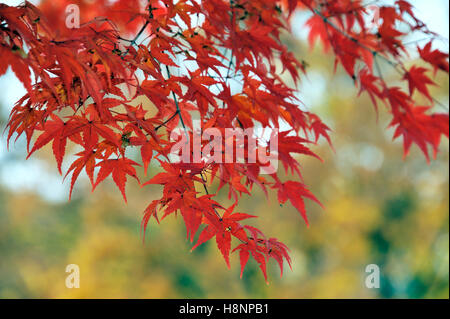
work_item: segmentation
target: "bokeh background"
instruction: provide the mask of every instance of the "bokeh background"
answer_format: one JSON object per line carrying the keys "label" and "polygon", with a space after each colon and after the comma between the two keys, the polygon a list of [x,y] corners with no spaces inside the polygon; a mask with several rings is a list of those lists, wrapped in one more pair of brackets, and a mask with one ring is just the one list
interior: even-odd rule
{"label": "bokeh background", "polygon": [[[378,117],[369,99],[365,96],[359,97],[352,81],[339,70],[333,74],[333,59],[321,53],[320,46],[312,51],[305,42],[306,32],[303,25],[308,16],[300,12],[294,19],[293,35],[284,37],[286,42],[299,58],[308,62],[309,73],[300,86],[299,95],[306,107],[320,114],[333,131],[334,152],[324,143],[315,148],[325,163],[301,157],[305,182],[323,203],[325,210],[311,204],[308,209],[311,226],[307,228],[297,212],[288,204],[281,207],[273,196],[267,201],[260,192],[241,200],[240,211],[262,216],[253,222],[266,232],[290,246],[294,270],[287,270],[281,279],[276,263],[269,264],[270,285],[266,285],[256,264],[251,261],[240,280],[238,255],[232,257],[232,269],[228,270],[214,243],[207,243],[190,254],[191,243],[187,241],[181,219],[169,218],[159,226],[151,222],[144,246],[140,233],[142,211],[149,202],[160,195],[160,188],[141,188],[132,180],[128,184],[129,205],[124,203],[119,192],[111,181],[103,183],[92,195],[85,175],[80,178],[72,200],[68,202],[68,181],[63,182],[57,171],[50,148],[44,149],[25,162],[25,142],[21,138],[7,150],[5,136],[0,137],[0,298],[449,298],[449,143],[445,140],[437,159],[428,164],[417,148],[404,160],[401,141],[392,142],[393,131],[387,128],[389,117],[382,109]],[[443,37],[435,43],[443,50],[448,51],[448,24],[449,10],[447,0],[413,1],[420,17]],[[23,94],[25,90],[10,71],[0,79],[0,128],[3,132],[10,108]],[[433,80],[439,85],[433,88],[433,95],[444,105],[436,107],[448,113],[449,77],[441,74]],[[381,269],[381,289],[368,289],[365,285],[365,266],[376,263]],[[79,264],[81,271],[81,289],[68,289],[65,285],[67,264]],[[383,72],[388,81],[397,81],[396,75],[385,65]],[[425,44],[424,39],[411,37],[408,41],[411,48]],[[150,175],[158,172],[158,167],[152,167]],[[16,1],[0,1],[11,4]]]}

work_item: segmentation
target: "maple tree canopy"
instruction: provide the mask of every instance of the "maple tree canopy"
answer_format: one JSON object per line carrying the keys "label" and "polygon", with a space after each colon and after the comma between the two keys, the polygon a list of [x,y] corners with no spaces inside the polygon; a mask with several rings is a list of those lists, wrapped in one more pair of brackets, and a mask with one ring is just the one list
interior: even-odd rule
{"label": "maple tree canopy", "polygon": [[[7,139],[26,137],[29,156],[51,142],[58,171],[71,179],[70,196],[77,178],[84,169],[94,188],[110,175],[126,201],[125,186],[129,176],[140,182],[136,169],[141,161],[146,173],[151,162],[160,163],[163,171],[141,185],[162,185],[162,197],[151,202],[145,210],[142,225],[143,233],[151,217],[158,222],[171,214],[182,214],[190,241],[200,232],[194,248],[214,238],[228,266],[230,253],[238,251],[242,272],[251,256],[258,263],[267,282],[266,266],[269,259],[274,258],[282,272],[284,262],[291,264],[287,246],[246,223],[253,215],[236,212],[235,208],[242,196],[250,195],[254,186],[277,193],[280,204],[290,202],[307,222],[304,199],[319,202],[303,183],[293,180],[285,181],[285,175],[301,181],[300,165],[294,155],[318,156],[310,149],[322,137],[330,143],[329,129],[316,114],[301,109],[295,88],[289,87],[280,75],[286,73],[296,84],[307,71],[305,62],[297,60],[280,39],[282,32],[290,32],[290,19],[295,10],[305,10],[311,15],[306,24],[310,46],[318,41],[353,80],[358,90],[369,95],[375,107],[383,104],[392,117],[391,127],[395,128],[394,138],[403,138],[405,156],[415,143],[428,159],[437,153],[442,136],[449,137],[449,113],[433,113],[432,108],[436,102],[430,94],[433,72],[449,72],[448,55],[433,47],[434,34],[415,15],[411,3],[402,0],[379,6],[380,23],[374,27],[367,19],[367,7],[361,0],[289,0],[279,1],[257,0],[140,0],[97,1],[43,0],[37,7],[28,2],[16,7],[0,3],[0,76],[10,67],[28,92],[12,109],[7,126]],[[174,143],[170,138],[170,132],[180,125],[191,138],[194,118],[199,120],[203,128],[249,128],[258,126],[275,129],[283,122],[291,129],[278,135],[278,152],[283,178],[276,173],[265,176],[259,163],[172,163],[168,156]],[[404,66],[410,52],[402,41],[404,35],[419,32],[431,38],[428,43],[417,46],[418,62],[410,68]],[[226,187],[235,204],[227,208],[214,200],[216,194],[208,189],[216,179],[220,182],[217,192]],[[79,4],[81,24],[79,28],[66,28],[66,7],[73,3]],[[389,64],[398,74],[397,85],[386,83],[379,64]],[[70,155],[74,160],[66,172],[61,169],[69,143],[80,151]],[[421,95],[430,102],[420,106],[416,97]],[[232,81],[239,83],[239,92],[232,88]],[[238,244],[232,247],[232,238]]]}

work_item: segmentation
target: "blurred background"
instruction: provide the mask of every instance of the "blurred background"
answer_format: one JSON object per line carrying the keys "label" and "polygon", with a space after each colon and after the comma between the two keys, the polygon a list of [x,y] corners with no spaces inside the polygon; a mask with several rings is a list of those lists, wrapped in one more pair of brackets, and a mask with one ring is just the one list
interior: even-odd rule
{"label": "blurred background", "polygon": [[[140,188],[134,180],[127,184],[128,206],[111,181],[103,183],[92,195],[85,175],[81,177],[75,189],[72,201],[68,202],[68,181],[63,182],[57,171],[50,146],[44,149],[25,162],[25,141],[20,139],[7,150],[4,134],[0,139],[0,298],[449,298],[449,142],[445,140],[436,160],[428,164],[416,147],[404,160],[401,141],[392,142],[393,131],[387,128],[389,117],[382,108],[378,117],[367,95],[359,97],[352,81],[339,69],[333,74],[333,59],[322,54],[320,46],[312,50],[307,46],[304,24],[309,15],[300,12],[294,19],[293,35],[284,37],[286,42],[299,58],[308,62],[308,72],[299,89],[299,96],[307,108],[318,113],[333,130],[332,137],[336,153],[322,143],[315,149],[325,163],[301,157],[305,182],[326,207],[324,211],[316,205],[307,205],[311,227],[307,227],[290,204],[281,207],[274,196],[266,200],[260,191],[240,201],[239,211],[262,216],[253,223],[271,236],[276,237],[290,247],[294,267],[281,278],[278,267],[272,260],[269,266],[270,285],[266,285],[256,263],[251,261],[240,280],[238,255],[232,255],[232,269],[228,270],[214,243],[206,243],[190,254],[191,243],[186,240],[182,219],[168,218],[160,226],[150,223],[145,246],[139,233],[142,212],[148,203],[160,195],[160,188]],[[412,1],[420,18],[443,37],[435,44],[448,53],[448,24],[449,10],[447,0]],[[0,81],[0,128],[2,133],[11,107],[25,92],[10,70]],[[445,105],[436,108],[448,113],[449,76],[438,74],[432,94]],[[370,264],[379,265],[381,272],[381,289],[367,289],[365,267]],[[81,285],[80,289],[68,289],[65,285],[67,264],[80,265]],[[397,76],[386,65],[383,71],[386,80],[396,82]],[[407,40],[412,48],[426,44],[419,37]],[[158,172],[157,166],[150,169],[151,177]],[[66,170],[70,162],[69,157],[65,162]]]}

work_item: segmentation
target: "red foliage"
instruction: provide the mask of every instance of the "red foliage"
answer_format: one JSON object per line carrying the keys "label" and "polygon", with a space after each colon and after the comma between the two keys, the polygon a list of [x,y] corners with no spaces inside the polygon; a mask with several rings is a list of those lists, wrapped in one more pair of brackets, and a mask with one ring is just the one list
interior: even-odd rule
{"label": "red foliage", "polygon": [[[396,1],[393,5],[380,7],[381,24],[374,29],[369,26],[365,17],[367,9],[360,0],[294,0],[272,1],[211,0],[205,1],[175,0],[149,0],[145,6],[138,0],[101,1],[45,0],[38,8],[29,3],[16,7],[0,4],[0,76],[10,66],[28,92],[13,108],[8,124],[8,137],[25,135],[30,155],[51,142],[60,174],[68,143],[77,144],[81,149],[65,175],[71,175],[71,190],[83,169],[87,173],[93,189],[110,175],[126,201],[125,188],[128,175],[139,181],[129,149],[139,148],[146,174],[151,161],[159,161],[164,171],[142,185],[156,184],[162,187],[164,195],[146,208],[142,222],[143,232],[152,217],[160,221],[158,213],[164,212],[162,219],[170,215],[180,213],[184,220],[190,240],[202,229],[194,248],[214,238],[228,266],[230,252],[239,251],[242,272],[250,256],[257,261],[267,281],[266,263],[272,257],[283,268],[284,261],[290,262],[287,246],[242,222],[255,216],[234,212],[235,206],[223,207],[208,190],[208,184],[217,178],[221,187],[228,186],[230,197],[237,203],[244,194],[251,194],[255,184],[265,191],[276,190],[280,204],[290,201],[307,222],[304,198],[320,203],[302,182],[281,180],[276,173],[263,178],[260,164],[230,163],[175,164],[169,161],[168,154],[174,142],[169,139],[170,131],[179,124],[192,139],[192,115],[197,114],[204,128],[250,128],[259,124],[265,127],[278,128],[282,119],[293,129],[279,134],[279,158],[287,174],[300,177],[300,165],[293,153],[318,157],[310,148],[323,136],[330,144],[329,129],[318,116],[300,109],[294,91],[279,76],[286,70],[296,83],[306,71],[306,63],[298,61],[280,39],[281,32],[288,30],[293,10],[305,10],[312,16],[307,23],[310,46],[319,41],[327,52],[332,51],[338,65],[342,66],[362,92],[367,92],[374,103],[383,102],[391,114],[396,138],[403,136],[405,156],[414,142],[427,157],[430,147],[436,155],[442,135],[448,137],[448,113],[431,113],[433,100],[427,87],[433,83],[425,67],[414,65],[407,70],[405,63],[408,50],[402,40],[406,32],[420,32],[430,37],[430,42],[418,50],[420,59],[437,71],[449,72],[448,54],[432,48],[433,33],[415,16],[412,6],[406,1]],[[396,69],[409,91],[385,83],[379,63],[385,63]],[[65,28],[65,7],[72,2],[80,4],[81,26],[77,29]],[[416,91],[431,101],[429,106],[418,106],[413,95]],[[231,93],[230,79],[238,80],[242,86],[240,93]],[[140,96],[150,100],[152,108],[132,102]],[[281,70],[274,64],[278,58],[282,64]],[[240,243],[232,250],[232,238]]]}

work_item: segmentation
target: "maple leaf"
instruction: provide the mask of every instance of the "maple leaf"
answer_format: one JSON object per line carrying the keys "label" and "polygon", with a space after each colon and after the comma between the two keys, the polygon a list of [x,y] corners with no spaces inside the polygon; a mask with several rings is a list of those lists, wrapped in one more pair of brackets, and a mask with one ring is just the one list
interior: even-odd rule
{"label": "maple leaf", "polygon": [[276,187],[278,188],[278,199],[281,204],[285,204],[288,199],[292,204],[299,212],[305,221],[309,228],[309,224],[306,212],[304,200],[305,197],[311,199],[322,207],[323,207],[319,200],[306,188],[304,184],[297,182],[290,181],[283,183],[277,183]]}
{"label": "maple leaf", "polygon": [[[266,244],[266,240],[258,240],[258,236],[255,236],[258,231],[257,229],[252,229],[252,233],[254,237],[246,243],[241,244],[234,249],[233,252],[239,250],[240,261],[241,269],[241,279],[243,274],[243,273],[250,256],[256,261],[263,274],[265,280],[268,285],[267,266],[267,259],[266,255],[268,254],[269,250],[264,246],[260,246],[259,243],[261,241]],[[250,229],[250,227],[245,227]]]}
{"label": "maple leaf", "polygon": [[72,122],[65,122],[55,115],[51,113],[50,118],[53,120],[46,121],[44,125],[43,132],[37,139],[27,157],[27,159],[36,151],[40,149],[51,141],[53,140],[52,144],[52,148],[55,159],[56,159],[59,172],[62,174],[61,168],[63,159],[64,157],[67,140],[70,136],[76,133],[76,130],[74,130],[76,124]]}
{"label": "maple leaf", "polygon": [[7,47],[0,47],[0,54],[4,60],[1,64],[0,69],[0,76],[5,73],[8,65],[9,64],[12,70],[17,77],[28,91],[32,91],[31,80],[31,72],[28,64],[23,57],[26,54],[23,49],[15,45],[11,49]]}
{"label": "maple leaf", "polygon": [[328,28],[322,17],[318,16],[319,15],[314,15],[306,22],[306,26],[311,29],[308,36],[308,42],[312,48],[318,39],[323,43],[324,47],[324,51],[327,52],[331,46],[328,35]]}
{"label": "maple leaf", "polygon": [[146,176],[147,174],[147,170],[153,155],[153,150],[152,143],[150,142],[146,142],[141,148],[141,155],[144,165],[144,170]]}
{"label": "maple leaf", "polygon": [[404,78],[408,80],[410,95],[412,95],[416,89],[424,95],[432,102],[432,98],[427,87],[430,84],[434,85],[435,83],[425,74],[428,70],[422,67],[413,66],[405,75]]}
{"label": "maple leaf", "polygon": [[141,186],[143,186],[155,184],[168,185],[172,187],[184,189],[188,185],[192,185],[192,181],[202,182],[201,178],[196,176],[193,172],[187,174],[181,165],[173,166],[166,162],[159,161],[161,165],[165,172],[158,174],[148,181]]}
{"label": "maple leaf", "polygon": [[240,264],[241,270],[240,275],[240,279],[241,277],[242,279],[245,268],[250,256],[250,254],[248,250],[248,246],[244,244],[242,244],[240,245],[234,249],[234,251],[239,250]]}
{"label": "maple leaf", "polygon": [[94,189],[104,180],[111,174],[115,183],[121,192],[126,203],[127,201],[125,190],[125,186],[127,179],[127,174],[134,178],[139,182],[139,178],[137,176],[135,168],[132,166],[140,166],[139,164],[129,159],[125,158],[121,158],[117,159],[109,159],[99,162],[96,166],[100,167],[97,179],[94,185]]}
{"label": "maple leaf", "polygon": [[315,143],[317,143],[320,137],[324,137],[327,141],[329,145],[333,148],[333,145],[330,137],[328,132],[332,130],[325,124],[322,121],[317,115],[313,114],[308,114],[309,117],[311,122],[310,127],[311,131],[314,133],[315,137]]}
{"label": "maple leaf", "polygon": [[447,53],[442,52],[438,49],[432,50],[432,42],[428,42],[424,47],[424,48],[417,47],[420,55],[422,59],[432,65],[434,69],[435,74],[439,69],[445,72],[449,73],[449,61],[448,63],[449,54]]}
{"label": "maple leaf", "polygon": [[449,135],[448,114],[427,114],[431,107],[421,106],[412,106],[409,112],[400,114],[390,123],[390,127],[396,127],[393,139],[397,139],[401,136],[403,137],[404,151],[404,158],[408,155],[413,142],[418,146],[424,154],[428,162],[430,161],[428,146],[432,146],[434,151],[434,156],[436,156],[441,137],[443,135],[448,137]]}
{"label": "maple leaf", "polygon": [[362,94],[365,90],[368,93],[377,111],[378,111],[378,107],[377,98],[382,99],[384,98],[383,92],[380,86],[382,83],[381,79],[375,76],[366,68],[365,68],[360,71],[359,75],[360,83],[360,90],[358,96]]}
{"label": "maple leaf", "polygon": [[290,167],[291,172],[296,172],[300,177],[301,175],[300,171],[298,167],[298,163],[291,154],[294,153],[306,155],[314,157],[321,160],[319,156],[312,152],[309,148],[304,145],[305,144],[312,143],[306,139],[302,138],[298,136],[290,136],[291,131],[287,131],[283,132],[280,132],[278,136],[278,157],[282,162],[287,172]]}
{"label": "maple leaf", "polygon": [[192,249],[193,250],[202,244],[208,241],[214,237],[216,237],[216,243],[224,258],[228,267],[230,268],[229,256],[231,248],[231,241],[232,235],[241,240],[246,240],[247,238],[242,226],[237,222],[247,219],[256,217],[256,216],[240,213],[232,213],[236,205],[234,205],[226,210],[223,216],[216,220],[212,220],[208,219],[207,224],[208,224],[201,233],[197,242]]}
{"label": "maple leaf", "polygon": [[65,179],[72,171],[72,176],[70,185],[69,200],[71,199],[72,194],[75,183],[80,174],[84,168],[89,178],[92,185],[94,185],[94,168],[95,170],[97,156],[93,149],[86,149],[85,151],[74,154],[79,157],[72,163],[64,177]]}
{"label": "maple leaf", "polygon": [[283,275],[284,265],[284,260],[286,260],[291,270],[292,270],[292,264],[291,259],[289,255],[289,251],[288,247],[284,244],[280,242],[275,238],[270,238],[267,242],[267,248],[269,251],[269,257],[275,259],[279,266],[280,270],[280,277],[284,276]]}

